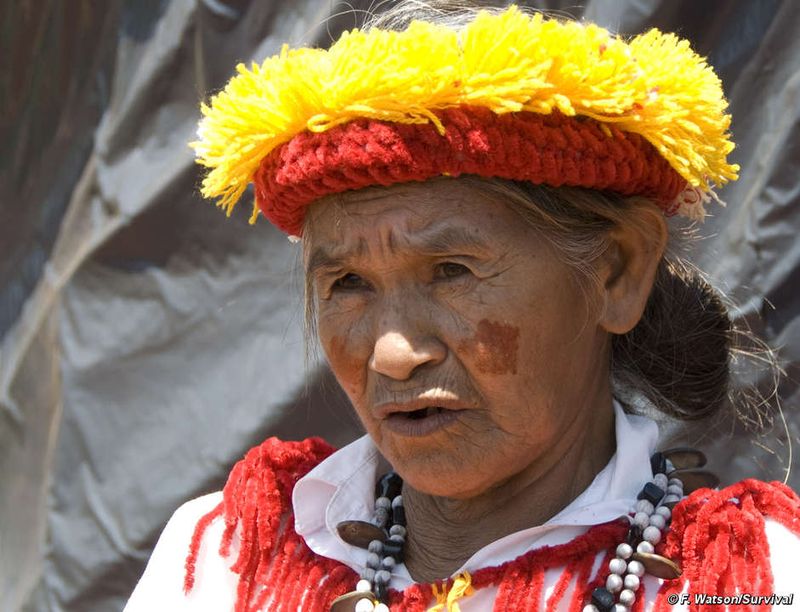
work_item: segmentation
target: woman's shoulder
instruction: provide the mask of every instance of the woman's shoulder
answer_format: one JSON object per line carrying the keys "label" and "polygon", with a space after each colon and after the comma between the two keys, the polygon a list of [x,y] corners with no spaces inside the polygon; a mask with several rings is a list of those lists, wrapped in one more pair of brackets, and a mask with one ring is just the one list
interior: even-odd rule
{"label": "woman's shoulder", "polygon": [[[161,535],[144,572],[126,607],[125,612],[159,609],[188,610],[208,610],[229,609],[235,600],[240,576],[235,563],[241,555],[270,549],[274,542],[281,537],[280,530],[286,516],[291,513],[291,491],[297,481],[335,450],[321,438],[310,438],[299,441],[285,441],[273,437],[252,448],[233,466],[223,490],[196,498],[185,503],[172,515]],[[239,547],[241,539],[255,544],[254,550]]]}
{"label": "woman's shoulder", "polygon": [[794,491],[783,483],[747,479],[717,490],[701,489],[695,491],[674,507],[671,524],[662,554],[679,562],[683,571],[682,578],[668,589],[678,591],[692,590],[692,585],[703,585],[704,594],[727,594],[733,584],[738,592],[752,594],[790,594],[795,587],[793,564],[800,554],[800,499]]}
{"label": "woman's shoulder", "polygon": [[[144,572],[126,605],[125,612],[135,612],[159,609],[184,610],[204,608],[192,608],[192,600],[187,600],[184,591],[185,561],[198,523],[222,502],[222,492],[218,491],[187,501],[175,511],[163,530],[153,551]],[[235,594],[236,577],[225,578],[230,573],[224,559],[215,554],[203,554],[203,560],[204,592],[206,596],[221,597],[226,590],[226,583],[231,585]],[[221,526],[216,526],[209,530],[209,539],[219,542],[222,531]]]}

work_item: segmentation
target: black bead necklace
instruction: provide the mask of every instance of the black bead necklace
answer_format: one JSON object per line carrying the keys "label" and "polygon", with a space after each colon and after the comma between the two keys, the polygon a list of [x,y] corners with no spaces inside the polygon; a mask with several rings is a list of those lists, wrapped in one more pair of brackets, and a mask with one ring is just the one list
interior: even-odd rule
{"label": "black bead necklace", "polygon": [[355,591],[344,595],[336,599],[331,606],[331,612],[388,612],[388,587],[392,572],[397,564],[403,563],[406,537],[406,520],[402,497],[402,479],[396,472],[389,472],[381,477],[376,484],[373,521],[343,521],[337,525],[337,531],[343,540],[351,544],[368,550],[366,566],[362,571]]}

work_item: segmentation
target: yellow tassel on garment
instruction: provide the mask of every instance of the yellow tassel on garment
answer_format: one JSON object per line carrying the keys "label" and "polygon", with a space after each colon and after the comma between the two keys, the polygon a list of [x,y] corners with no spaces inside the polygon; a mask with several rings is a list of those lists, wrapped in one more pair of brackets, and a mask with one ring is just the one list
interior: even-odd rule
{"label": "yellow tassel on garment", "polygon": [[437,600],[437,604],[430,608],[427,612],[460,612],[460,607],[457,601],[463,597],[472,595],[474,591],[471,585],[471,577],[469,572],[465,571],[455,576],[452,588],[448,592],[445,584],[440,587],[436,584],[432,584],[433,593]]}
{"label": "yellow tassel on garment", "polygon": [[729,137],[730,119],[719,79],[703,59],[694,53],[684,39],[652,30],[627,42],[597,26],[542,18],[541,14],[527,15],[514,6],[499,14],[480,13],[460,31],[424,22],[413,22],[405,31],[355,30],[345,34],[327,50],[283,48],[280,54],[248,68],[239,64],[236,75],[203,109],[195,147],[198,162],[209,169],[202,186],[203,196],[216,198],[229,214],[263,160],[274,149],[305,130],[320,132],[361,117],[405,123],[433,123],[441,130],[435,111],[463,105],[486,107],[497,114],[524,111],[548,114],[556,110],[568,116],[584,116],[645,137],[688,183],[704,192],[737,177],[738,167],[725,160],[734,146]]}

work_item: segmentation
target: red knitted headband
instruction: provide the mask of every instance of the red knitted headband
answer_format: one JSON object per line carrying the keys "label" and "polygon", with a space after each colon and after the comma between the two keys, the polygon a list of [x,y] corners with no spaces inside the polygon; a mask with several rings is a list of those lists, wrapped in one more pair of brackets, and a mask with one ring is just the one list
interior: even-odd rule
{"label": "red knitted headband", "polygon": [[517,113],[498,115],[485,108],[465,107],[445,110],[437,114],[446,132],[441,136],[433,124],[402,124],[363,119],[344,124],[322,133],[303,132],[275,150],[263,160],[254,177],[256,204],[271,223],[290,235],[301,235],[306,207],[322,196],[365,187],[424,180],[443,175],[455,176],[466,174],[526,181],[557,187],[564,185],[606,190],[623,195],[642,194],[656,200],[667,214],[673,214],[677,206],[675,199],[687,183],[639,134],[625,133],[610,125],[610,137],[591,119],[553,114]]}

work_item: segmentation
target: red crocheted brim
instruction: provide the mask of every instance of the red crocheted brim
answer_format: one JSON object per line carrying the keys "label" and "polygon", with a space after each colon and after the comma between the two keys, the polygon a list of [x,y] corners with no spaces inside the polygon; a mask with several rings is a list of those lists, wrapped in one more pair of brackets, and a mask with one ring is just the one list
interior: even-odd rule
{"label": "red crocheted brim", "polygon": [[321,133],[303,132],[278,148],[263,160],[254,178],[256,202],[263,214],[276,226],[291,235],[301,235],[306,206],[323,196],[371,186],[426,180],[443,175],[454,176],[465,174],[525,181],[552,186],[576,186],[611,192],[626,196],[639,195],[653,198],[669,216],[675,212],[675,199],[687,183],[658,153],[652,145],[639,135],[620,131],[611,124],[603,125],[586,117],[568,117],[557,112],[547,115],[525,112],[498,115],[485,108],[461,107],[443,110],[437,114],[445,130],[443,136],[432,123],[408,124],[359,119]]}

